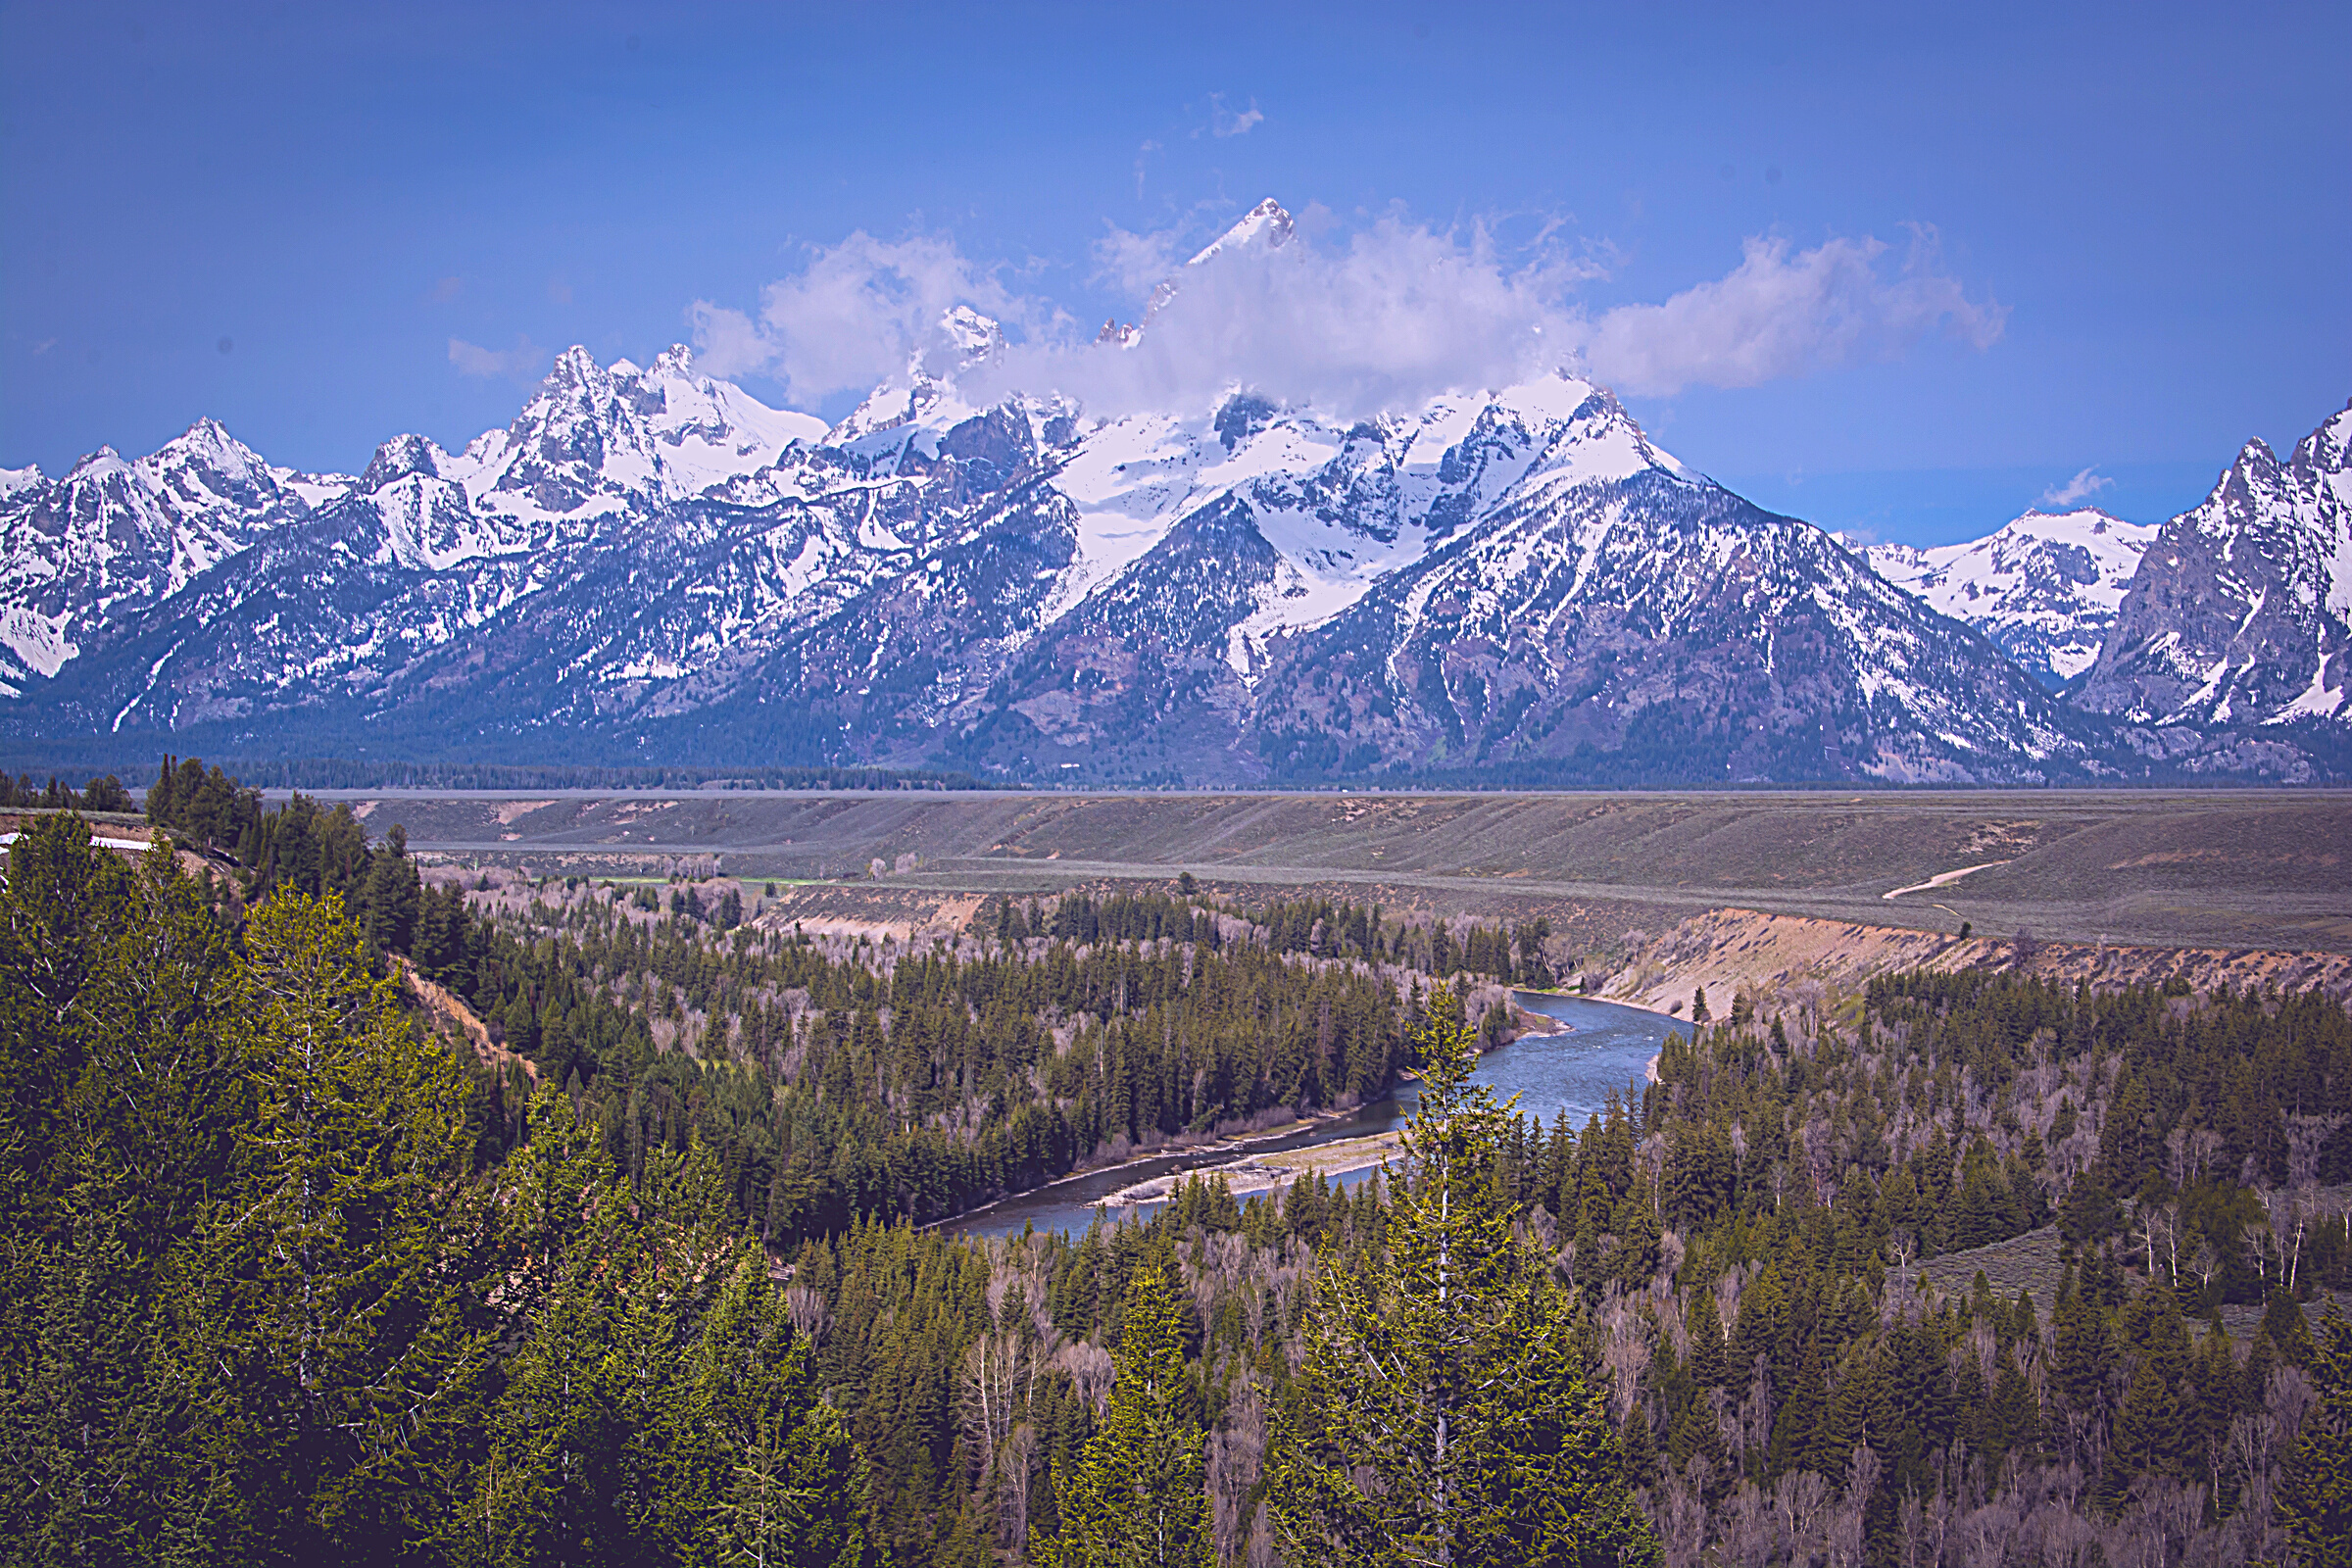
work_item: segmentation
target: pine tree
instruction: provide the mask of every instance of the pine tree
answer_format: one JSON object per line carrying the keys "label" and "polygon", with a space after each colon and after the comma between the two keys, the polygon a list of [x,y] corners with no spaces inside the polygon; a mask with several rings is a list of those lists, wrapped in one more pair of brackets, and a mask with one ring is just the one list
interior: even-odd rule
{"label": "pine tree", "polygon": [[1775,1477],[1799,1465],[1811,1447],[1814,1433],[1828,1399],[1817,1338],[1808,1335],[1797,1367],[1777,1414],[1770,1442],[1768,1469]]}
{"label": "pine tree", "polygon": [[1721,1318],[1712,1290],[1700,1290],[1689,1316],[1688,1329],[1690,1347],[1688,1367],[1692,1382],[1702,1390],[1725,1386],[1732,1381],[1735,1370],[1730,1364]]}
{"label": "pine tree", "polygon": [[2057,1304],[2053,1319],[2055,1364],[2051,1390],[2058,1395],[2069,1414],[2079,1422],[2087,1422],[2101,1409],[2113,1364],[2113,1353],[2105,1314],[2078,1289],[2067,1293]]}
{"label": "pine tree", "polygon": [[173,1244],[223,1173],[226,1151],[246,1117],[225,1019],[233,1000],[232,958],[225,935],[168,857],[149,857],[134,871],[114,856],[93,851],[79,819],[62,815],[26,824],[0,888],[0,1534],[24,1560],[135,1560],[171,1539],[192,1510],[187,1415],[152,1353],[172,1289]]}
{"label": "pine tree", "polygon": [[1109,1404],[1099,1432],[1086,1443],[1077,1468],[1056,1487],[1057,1535],[1032,1534],[1028,1559],[1039,1568],[1206,1568],[1214,1556],[1204,1478],[1204,1432],[1187,1406],[1183,1337],[1178,1307],[1160,1271],[1152,1267],[1134,1277],[1126,1297]]}
{"label": "pine tree", "polygon": [[2308,1365],[2318,1349],[2300,1304],[2284,1291],[2276,1289],[2271,1292],[2259,1332],[2271,1340],[2280,1358],[2294,1365]]}
{"label": "pine tree", "polygon": [[808,1367],[808,1345],[795,1335],[757,1249],[740,1246],[733,1273],[702,1325],[700,1343],[682,1367],[687,1384],[683,1415],[666,1467],[673,1477],[699,1465],[709,1477],[709,1497],[672,1483],[670,1508],[676,1537],[701,1535],[696,1514],[715,1515],[715,1537],[728,1561],[810,1568],[872,1568],[883,1556],[864,1506],[869,1477],[838,1413],[819,1399]]}
{"label": "pine tree", "polygon": [[2096,1496],[2110,1514],[2119,1512],[2130,1495],[2132,1480],[2143,1474],[2175,1475],[2179,1470],[2180,1414],[2177,1401],[2151,1356],[2141,1357],[2119,1410]]}
{"label": "pine tree", "polygon": [[1268,1448],[1267,1500],[1290,1552],[1301,1561],[1371,1565],[1656,1562],[1657,1543],[1626,1497],[1622,1458],[1600,1403],[1584,1393],[1571,1302],[1550,1285],[1547,1259],[1524,1256],[1494,1174],[1506,1111],[1470,1081],[1473,1037],[1454,996],[1440,988],[1419,1037],[1425,1080],[1394,1185],[1387,1248],[1366,1279],[1325,1260],[1306,1336],[1306,1354]]}
{"label": "pine tree", "polygon": [[2312,1567],[2352,1561],[2352,1327],[2330,1303],[2309,1364],[2319,1397],[2304,1419],[2278,1481],[2276,1516],[2289,1543],[2290,1559]]}
{"label": "pine tree", "polygon": [[198,1446],[210,1482],[201,1507],[219,1553],[247,1560],[393,1549],[433,1530],[418,1483],[469,1441],[490,1345],[473,1291],[456,1252],[479,1221],[480,1193],[460,1186],[466,1156],[466,1077],[446,1051],[415,1034],[398,1006],[396,983],[370,977],[363,940],[336,901],[284,893],[257,908],[246,925],[236,1022],[252,1112],[220,1196],[195,1231],[172,1329],[172,1356],[203,1418]]}

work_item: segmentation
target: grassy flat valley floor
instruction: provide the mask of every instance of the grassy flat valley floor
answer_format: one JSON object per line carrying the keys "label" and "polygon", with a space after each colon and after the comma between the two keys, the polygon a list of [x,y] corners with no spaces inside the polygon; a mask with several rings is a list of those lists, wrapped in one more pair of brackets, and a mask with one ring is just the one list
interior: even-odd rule
{"label": "grassy flat valley floor", "polygon": [[1549,915],[1556,928],[1596,945],[1723,906],[1953,933],[1967,920],[1979,935],[2132,945],[2352,953],[2352,793],[2338,791],[2165,793],[2133,791],[1645,794],[1634,795],[776,793],[706,791],[683,793],[425,794],[336,792],[377,829],[401,821],[418,850],[455,858],[596,875],[630,875],[683,857],[715,857],[725,872],[749,878],[856,880],[859,892],[823,890],[837,908],[946,912],[958,894],[1042,893],[1096,881],[1164,881],[1188,870],[1216,890],[1250,900],[1303,890],[1450,914]]}

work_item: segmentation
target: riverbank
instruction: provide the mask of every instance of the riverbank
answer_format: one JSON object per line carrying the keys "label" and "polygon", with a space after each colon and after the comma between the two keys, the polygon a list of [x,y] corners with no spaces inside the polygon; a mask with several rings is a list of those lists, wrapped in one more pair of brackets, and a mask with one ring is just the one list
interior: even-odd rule
{"label": "riverbank", "polygon": [[[918,1229],[959,1226],[986,1217],[1003,1205],[1049,1200],[1057,1189],[1102,1178],[1124,1167],[1143,1165],[1161,1160],[1202,1161],[1208,1168],[1230,1169],[1230,1162],[1219,1163],[1222,1155],[1245,1154],[1250,1150],[1313,1133],[1317,1128],[1362,1114],[1362,1106],[1319,1112],[1250,1134],[1177,1147],[1161,1146],[1094,1164],[1085,1165],[1037,1186],[1004,1194],[986,1203],[924,1223]],[[1194,1171],[1187,1168],[1150,1179],[1138,1186],[1164,1179],[1171,1182]],[[1338,1143],[1309,1148],[1340,1147]]]}
{"label": "riverbank", "polygon": [[[1212,1169],[1236,1198],[1275,1193],[1311,1172],[1335,1179],[1377,1168],[1401,1152],[1401,1133],[1389,1132],[1269,1154],[1252,1155]],[[1114,1211],[1167,1200],[1178,1183],[1197,1173],[1181,1172],[1152,1178],[1111,1195],[1099,1206]]]}
{"label": "riverbank", "polygon": [[[1407,1072],[1393,1099],[1361,1107],[1339,1120],[1297,1121],[1218,1144],[1164,1150],[1064,1177],[1046,1187],[1008,1196],[944,1222],[951,1231],[974,1237],[1018,1234],[1031,1227],[1077,1235],[1104,1212],[1129,1220],[1150,1215],[1183,1177],[1217,1170],[1244,1196],[1276,1193],[1308,1169],[1353,1181],[1396,1154],[1400,1130],[1412,1113],[1419,1086]],[[1514,1030],[1514,1038],[1480,1054],[1472,1080],[1546,1129],[1564,1116],[1572,1128],[1606,1110],[1611,1102],[1640,1103],[1645,1071],[1659,1054],[1673,1021],[1661,1013],[1571,996],[1525,995],[1515,1006],[1557,1027]]]}

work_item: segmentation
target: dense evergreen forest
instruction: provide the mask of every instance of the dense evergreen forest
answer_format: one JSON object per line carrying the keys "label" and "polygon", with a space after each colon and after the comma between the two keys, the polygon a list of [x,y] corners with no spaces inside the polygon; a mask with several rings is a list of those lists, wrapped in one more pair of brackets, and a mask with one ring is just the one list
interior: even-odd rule
{"label": "dense evergreen forest", "polygon": [[[205,877],[91,851],[74,816],[39,818],[12,850],[0,911],[0,1536],[21,1561],[1858,1563],[2337,1561],[2352,1544],[2352,1330],[2303,1309],[2352,1286],[2352,1019],[2324,998],[2062,989],[2003,974],[1888,976],[1844,1008],[1744,994],[1669,1045],[1647,1093],[1574,1127],[1516,1119],[1466,1081],[1475,1049],[1504,1025],[1498,986],[1549,979],[1548,933],[1403,919],[1339,904],[1224,907],[1188,891],[992,902],[958,939],[912,946],[799,935],[737,885],[601,886],[434,871],[306,799],[270,812],[225,775],[178,763],[148,811],[214,865]],[[921,1224],[1095,1160],[1369,1099],[1419,1073],[1422,1106],[1390,1178],[1237,1200],[1214,1178],[1191,1181],[1150,1221],[971,1243]],[[430,1029],[418,980],[465,998],[514,1057],[491,1068]],[[1984,1248],[2047,1252],[2033,1294],[1952,1274]]]}

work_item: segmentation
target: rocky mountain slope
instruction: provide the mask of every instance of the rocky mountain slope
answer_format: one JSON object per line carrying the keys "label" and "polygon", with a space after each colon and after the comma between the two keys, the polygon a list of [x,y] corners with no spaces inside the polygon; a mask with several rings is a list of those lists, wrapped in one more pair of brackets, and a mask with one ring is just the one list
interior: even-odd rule
{"label": "rocky mountain slope", "polygon": [[201,574],[275,530],[299,521],[349,487],[349,477],[310,475],[272,466],[208,417],[147,457],[129,461],[104,447],[53,481],[31,468],[0,471],[0,693],[17,697],[30,681],[52,676],[108,626],[178,593]]}
{"label": "rocky mountain slope", "polygon": [[[0,736],[107,737],[128,749],[496,760],[937,763],[1072,783],[1237,783],[1438,774],[1560,783],[2094,780],[2200,760],[2264,776],[2309,776],[2297,748],[2147,741],[2044,690],[2089,636],[2065,616],[2107,612],[2120,562],[2094,520],[2022,518],[1974,560],[1934,563],[1869,562],[1805,522],[1765,513],[1661,453],[1606,390],[1562,371],[1350,422],[1232,388],[1205,406],[1099,417],[1059,397],[980,397],[1004,349],[995,322],[959,307],[897,377],[831,429],[699,374],[682,347],[643,368],[568,351],[514,420],[452,455],[418,435],[388,440],[357,479],[274,470],[209,424],[137,466],[102,453],[60,481],[11,475],[0,502],[9,571],[0,616],[16,702],[0,703]],[[1193,260],[1195,269],[1273,254],[1293,239],[1288,216],[1269,203]],[[1963,581],[1996,602],[1986,617],[1938,612]]]}
{"label": "rocky mountain slope", "polygon": [[2249,441],[2202,505],[2168,521],[2146,551],[2114,627],[2078,695],[2082,708],[2169,730],[2225,725],[2278,727],[2352,717],[2352,404],[2302,439],[2284,464],[2260,440]]}
{"label": "rocky mountain slope", "polygon": [[1871,567],[1889,582],[1919,596],[1940,612],[1975,626],[2047,687],[2056,689],[2091,667],[2156,527],[2125,521],[2093,508],[2059,514],[2030,511],[1983,539],[1925,550],[1900,544],[1868,546],[1861,551]]}

